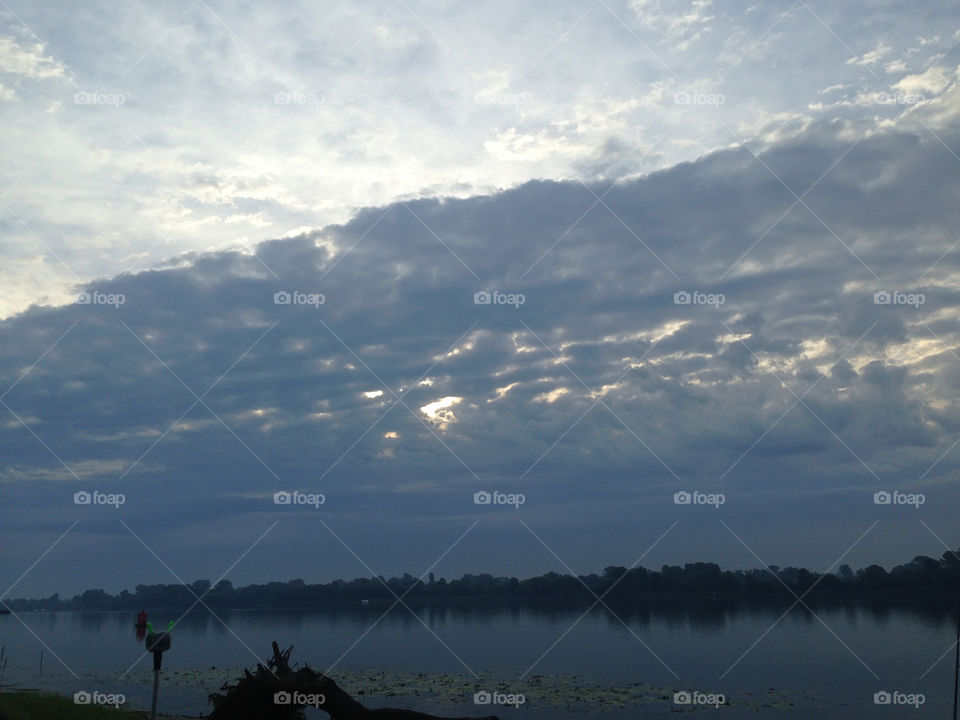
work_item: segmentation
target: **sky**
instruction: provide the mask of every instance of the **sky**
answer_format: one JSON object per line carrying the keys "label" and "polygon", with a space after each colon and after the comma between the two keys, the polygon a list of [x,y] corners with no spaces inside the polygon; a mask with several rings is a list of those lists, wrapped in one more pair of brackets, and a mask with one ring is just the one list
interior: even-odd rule
{"label": "sky", "polygon": [[27,597],[207,578],[248,582],[410,574],[600,572],[604,567],[711,561],[727,567],[894,565],[959,547],[960,299],[960,7],[945,2],[732,2],[647,0],[522,4],[405,2],[274,5],[197,1],[171,3],[0,3],[0,318],[0,597]]}

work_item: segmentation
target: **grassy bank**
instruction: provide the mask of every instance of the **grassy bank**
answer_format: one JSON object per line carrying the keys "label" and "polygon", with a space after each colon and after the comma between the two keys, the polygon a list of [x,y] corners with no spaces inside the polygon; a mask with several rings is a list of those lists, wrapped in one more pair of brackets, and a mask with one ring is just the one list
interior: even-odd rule
{"label": "grassy bank", "polygon": [[[54,694],[18,690],[0,692],[0,720],[148,720],[149,712],[118,709],[97,705],[81,705],[74,703],[72,698]],[[180,716],[160,715],[167,720]]]}

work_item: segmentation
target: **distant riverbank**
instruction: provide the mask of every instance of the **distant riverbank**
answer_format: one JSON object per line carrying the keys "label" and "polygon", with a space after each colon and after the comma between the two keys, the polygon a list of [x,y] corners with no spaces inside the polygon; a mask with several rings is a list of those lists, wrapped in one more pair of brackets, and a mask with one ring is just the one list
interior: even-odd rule
{"label": "distant riverbank", "polygon": [[154,608],[188,608],[200,601],[212,608],[328,608],[394,600],[402,596],[406,602],[425,601],[440,603],[479,599],[510,599],[518,603],[576,601],[589,603],[601,596],[608,602],[652,602],[654,598],[736,597],[745,601],[759,599],[771,601],[800,596],[831,602],[938,597],[945,601],[954,596],[960,584],[960,555],[947,550],[940,559],[920,555],[888,571],[877,564],[855,571],[843,564],[835,572],[819,573],[802,568],[774,566],[744,570],[724,570],[712,562],[694,562],[653,570],[641,567],[608,566],[599,574],[576,575],[551,572],[523,579],[471,573],[449,581],[441,577],[415,577],[405,572],[400,578],[367,577],[313,584],[297,579],[236,587],[228,580],[198,580],[189,584],[137,585],[132,593],[126,589],[115,595],[93,588],[68,599],[55,594],[47,598],[5,600],[4,606],[16,611],[49,610],[135,610]]}
{"label": "distant riverbank", "polygon": [[[605,604],[628,612],[632,609],[645,609],[664,612],[683,612],[692,608],[720,607],[733,608],[740,606],[755,608],[790,606],[800,597],[809,608],[851,604],[870,607],[908,607],[938,609],[955,608],[960,600],[958,590],[943,588],[923,588],[918,589],[888,589],[853,591],[820,591],[792,594],[785,589],[767,594],[758,594],[736,590],[716,591],[668,591],[646,592],[602,598]],[[488,594],[468,597],[404,597],[403,603],[411,607],[468,611],[472,608],[521,608],[535,611],[539,608],[548,608],[552,611],[559,607],[573,609],[590,607],[598,598],[592,595],[572,597],[567,595],[524,596]],[[280,602],[275,604],[223,605],[204,601],[211,609],[225,611],[335,610],[361,611],[365,609],[381,611],[396,603],[396,598],[391,597],[295,604]],[[194,599],[190,602],[145,605],[154,617],[158,614],[182,613],[192,606],[201,610],[202,606]],[[14,610],[18,612],[73,612],[77,610],[69,607],[34,607],[29,610]],[[144,608],[103,607],[83,612],[134,612]]]}

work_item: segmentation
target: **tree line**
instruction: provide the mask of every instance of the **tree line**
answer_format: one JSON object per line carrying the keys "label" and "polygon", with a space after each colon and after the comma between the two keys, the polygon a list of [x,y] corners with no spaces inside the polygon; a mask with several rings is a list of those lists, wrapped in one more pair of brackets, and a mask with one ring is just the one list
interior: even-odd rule
{"label": "tree line", "polygon": [[417,578],[408,573],[387,579],[382,577],[338,580],[323,584],[307,584],[301,579],[236,587],[228,580],[221,580],[211,587],[210,580],[199,580],[187,586],[176,584],[137,585],[132,593],[125,589],[115,596],[100,589],[91,589],[67,599],[56,593],[47,598],[7,600],[3,604],[13,611],[50,610],[138,610],[142,608],[188,608],[201,596],[207,605],[224,608],[301,607],[359,603],[363,600],[393,600],[395,595],[410,599],[501,598],[593,600],[593,593],[611,600],[667,593],[696,594],[727,593],[770,598],[794,594],[862,596],[888,592],[948,594],[960,589],[960,555],[949,550],[939,559],[921,555],[888,571],[876,564],[855,571],[845,564],[832,573],[818,573],[803,568],[770,566],[762,569],[722,570],[716,563],[702,562],[663,566],[659,571],[638,567],[607,566],[602,573],[576,576],[551,572],[521,580],[514,577],[497,577],[490,574],[465,574],[458,579]]}

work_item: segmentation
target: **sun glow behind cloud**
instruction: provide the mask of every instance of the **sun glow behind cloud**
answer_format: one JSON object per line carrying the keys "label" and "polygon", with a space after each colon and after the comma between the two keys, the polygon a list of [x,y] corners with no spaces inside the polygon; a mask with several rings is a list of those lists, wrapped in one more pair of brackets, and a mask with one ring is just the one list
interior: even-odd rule
{"label": "sun glow behind cloud", "polygon": [[434,422],[440,429],[445,429],[449,423],[455,422],[458,419],[450,408],[455,406],[462,402],[463,398],[454,396],[448,396],[425,405],[420,408],[421,412],[430,420]]}

